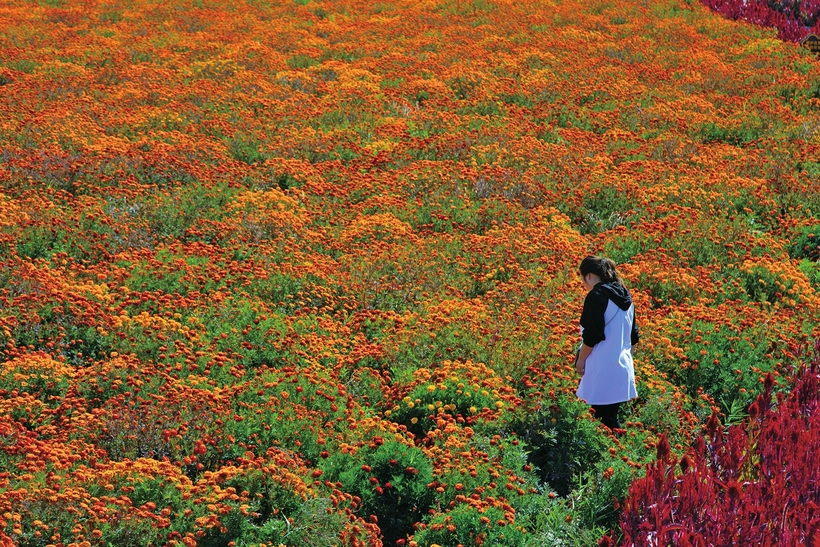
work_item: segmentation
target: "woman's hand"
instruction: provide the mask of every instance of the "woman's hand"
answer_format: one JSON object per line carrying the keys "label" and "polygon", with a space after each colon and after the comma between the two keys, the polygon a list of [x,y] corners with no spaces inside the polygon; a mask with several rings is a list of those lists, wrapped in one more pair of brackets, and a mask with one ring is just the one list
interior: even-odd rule
{"label": "woman's hand", "polygon": [[585,372],[586,361],[591,352],[593,348],[584,344],[582,344],[576,358],[575,367],[579,375],[583,376]]}

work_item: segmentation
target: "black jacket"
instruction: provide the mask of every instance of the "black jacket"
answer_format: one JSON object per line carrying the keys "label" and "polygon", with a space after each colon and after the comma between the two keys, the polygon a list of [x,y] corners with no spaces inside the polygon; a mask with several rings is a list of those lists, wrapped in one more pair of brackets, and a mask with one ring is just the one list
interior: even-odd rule
{"label": "black jacket", "polygon": [[[621,283],[614,282],[603,282],[596,284],[586,296],[580,322],[583,329],[583,343],[590,347],[605,339],[604,330],[605,325],[604,314],[610,300],[614,302],[619,308],[625,311],[629,309],[632,304],[631,294]],[[634,346],[639,341],[639,334],[636,320],[633,320],[631,336],[631,342]]]}

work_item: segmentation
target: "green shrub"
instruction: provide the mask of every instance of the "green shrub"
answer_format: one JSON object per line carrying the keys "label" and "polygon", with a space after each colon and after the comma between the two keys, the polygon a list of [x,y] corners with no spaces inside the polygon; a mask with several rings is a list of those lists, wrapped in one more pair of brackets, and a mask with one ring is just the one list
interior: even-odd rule
{"label": "green shrub", "polygon": [[694,320],[682,343],[684,352],[683,361],[659,359],[656,365],[659,370],[665,373],[674,384],[683,387],[692,398],[701,392],[707,394],[718,404],[725,415],[731,414],[732,409],[747,408],[762,389],[760,379],[769,372],[778,370],[781,365],[777,355],[771,351],[772,343],[776,343],[780,335],[776,332],[768,332],[769,326],[735,327]]}
{"label": "green shrub", "polygon": [[327,480],[340,482],[342,490],[355,496],[357,503],[356,514],[366,519],[375,514],[386,545],[394,545],[395,541],[412,533],[414,524],[421,521],[434,500],[434,491],[427,486],[433,481],[433,466],[429,458],[418,448],[393,440],[383,440],[377,437],[374,442],[359,449],[353,454],[348,450],[335,452],[320,462],[319,466]]}
{"label": "green shrub", "polygon": [[744,120],[738,127],[727,127],[714,122],[710,122],[700,125],[696,130],[696,138],[705,144],[713,142],[722,142],[733,145],[738,146],[744,145],[762,138],[766,133],[768,128],[763,121],[756,117],[752,117]]}
{"label": "green shrub", "polygon": [[454,417],[461,416],[469,424],[475,423],[478,413],[490,409],[495,410],[495,405],[499,400],[497,393],[478,384],[448,377],[436,384],[420,383],[408,393],[399,404],[393,406],[389,417],[393,421],[405,425],[409,431],[421,439],[429,429],[436,427],[437,416],[445,413]]}
{"label": "green shrub", "polygon": [[228,151],[232,158],[238,161],[251,165],[264,163],[269,157],[262,149],[263,141],[257,139],[250,135],[238,133],[228,140]]}
{"label": "green shrub", "polygon": [[589,406],[572,395],[562,395],[548,408],[519,417],[512,424],[513,430],[532,448],[527,459],[536,469],[538,476],[560,495],[567,496],[573,488],[576,478],[595,465],[601,458],[606,449],[604,438],[599,429],[599,422],[588,418]]}
{"label": "green shrub", "polygon": [[489,507],[483,510],[470,505],[463,504],[450,511],[437,514],[423,528],[413,536],[419,547],[429,547],[436,545],[443,547],[457,547],[461,545],[489,545],[497,547],[520,547],[526,543],[527,533],[523,528],[508,520],[503,510],[496,507]]}
{"label": "green shrub", "polygon": [[820,292],[820,261],[813,261],[804,258],[800,262],[798,266],[801,272],[806,275],[807,278],[815,291]]}
{"label": "green shrub", "polygon": [[790,244],[788,248],[789,256],[795,259],[807,259],[811,261],[816,261],[820,260],[820,223],[814,225],[806,226],[798,230],[796,234],[792,236]]}
{"label": "green shrub", "polygon": [[312,465],[318,462],[323,451],[335,448],[334,434],[337,430],[333,426],[344,419],[347,402],[338,392],[336,383],[325,376],[285,366],[280,371],[266,370],[233,395],[235,411],[242,419],[226,419],[222,435],[235,440],[225,447],[227,457],[241,456],[246,449],[260,454],[274,446],[293,451]]}
{"label": "green shrub", "polygon": [[[251,300],[241,297],[225,299],[220,305],[209,308],[208,313],[199,318],[202,326],[206,331],[208,339],[213,340],[213,351],[238,355],[238,364],[247,367],[256,367],[264,365],[282,364],[283,353],[278,347],[278,342],[282,340],[287,330],[284,319],[278,312],[261,313]],[[221,374],[220,367],[214,365],[211,369],[212,374]],[[232,381],[225,377],[225,381],[235,382],[235,377]]]}

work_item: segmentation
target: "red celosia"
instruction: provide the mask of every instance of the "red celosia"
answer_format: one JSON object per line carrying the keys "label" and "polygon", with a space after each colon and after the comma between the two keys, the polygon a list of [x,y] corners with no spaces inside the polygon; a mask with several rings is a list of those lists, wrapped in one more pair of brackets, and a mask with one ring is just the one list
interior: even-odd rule
{"label": "red celosia", "polygon": [[621,521],[625,546],[674,545],[731,545],[792,546],[813,544],[820,529],[820,491],[816,486],[820,481],[820,387],[818,383],[819,364],[815,363],[798,374],[792,392],[776,406],[771,405],[773,380],[765,381],[765,389],[752,406],[757,410],[744,425],[730,427],[726,434],[711,420],[706,429],[708,443],[699,437],[691,454],[681,460],[681,474],[676,474],[674,465],[666,461],[661,441],[658,449],[659,461],[648,467],[646,477],[635,482],[625,503]]}
{"label": "red celosia", "polygon": [[759,26],[776,28],[781,39],[798,42],[810,34],[820,32],[820,3],[816,0],[784,0],[780,1],[758,0],[700,0],[705,5],[726,17],[735,20],[742,20]]}

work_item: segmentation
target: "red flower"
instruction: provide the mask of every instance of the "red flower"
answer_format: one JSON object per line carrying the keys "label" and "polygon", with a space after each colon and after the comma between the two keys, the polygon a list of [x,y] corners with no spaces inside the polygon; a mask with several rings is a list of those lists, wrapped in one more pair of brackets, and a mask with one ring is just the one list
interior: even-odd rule
{"label": "red flower", "polygon": [[742,485],[735,481],[730,481],[727,485],[727,493],[731,501],[735,501],[741,496],[742,492]]}
{"label": "red flower", "polygon": [[202,455],[206,454],[207,450],[207,448],[203,442],[201,441],[197,441],[194,449],[194,453],[198,455]]}
{"label": "red flower", "polygon": [[657,459],[660,461],[666,461],[669,457],[671,450],[668,440],[665,434],[662,434],[657,444]]}
{"label": "red flower", "polygon": [[683,456],[683,457],[680,462],[680,466],[683,473],[686,473],[687,471],[691,466],[691,461],[688,455]]}
{"label": "red flower", "polygon": [[749,407],[748,409],[749,417],[753,420],[757,418],[757,417],[760,413],[760,408],[757,400],[755,400]]}

